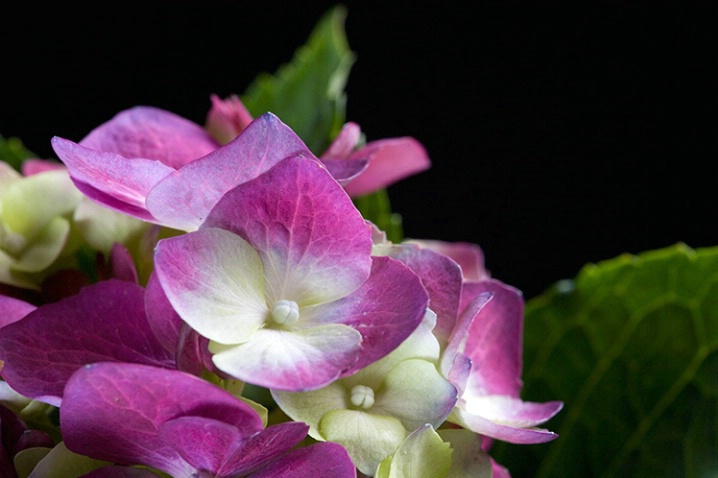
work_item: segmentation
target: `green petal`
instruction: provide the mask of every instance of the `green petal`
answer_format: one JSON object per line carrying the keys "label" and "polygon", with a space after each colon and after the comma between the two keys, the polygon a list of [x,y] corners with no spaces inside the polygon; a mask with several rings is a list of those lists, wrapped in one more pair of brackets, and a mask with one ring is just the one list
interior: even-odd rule
{"label": "green petal", "polygon": [[71,213],[80,201],[83,196],[71,181],[67,172],[59,170],[40,173],[12,183],[2,196],[2,220],[6,227],[30,241],[45,228],[47,224],[55,217]]}
{"label": "green petal", "polygon": [[284,412],[295,421],[305,422],[310,426],[309,435],[318,440],[325,440],[317,428],[323,416],[334,410],[344,410],[350,407],[349,397],[346,389],[338,380],[318,390],[297,393],[272,390],[272,397]]}
{"label": "green petal", "polygon": [[36,235],[33,241],[27,245],[19,258],[12,266],[13,270],[25,272],[39,272],[47,268],[58,258],[64,247],[70,230],[69,221],[61,217],[56,217],[51,219],[48,225]]}
{"label": "green petal", "polygon": [[42,459],[38,463],[33,470],[34,476],[40,476],[44,478],[70,478],[79,477],[96,469],[109,464],[108,462],[93,459],[86,456],[77,454],[69,451],[62,442],[57,445]]}
{"label": "green petal", "polygon": [[366,475],[373,475],[381,461],[387,456],[393,454],[405,438],[407,433],[400,421],[392,417],[380,416],[360,411],[348,410],[338,410],[327,413],[319,423],[319,431],[326,440],[338,443],[344,446],[358,469]]}
{"label": "green petal", "polygon": [[403,360],[386,377],[383,388],[379,392],[375,403],[372,412],[399,418],[407,430],[413,430],[427,423],[437,427],[444,421],[455,404],[457,397],[456,389],[439,373],[434,364],[420,359]]}
{"label": "green petal", "polygon": [[492,467],[491,460],[488,454],[483,451],[481,447],[481,436],[469,430],[459,429],[442,429],[437,432],[443,441],[448,442],[453,450],[451,468],[445,478],[491,478],[492,474]]}
{"label": "green petal", "polygon": [[[448,443],[444,442],[437,432],[429,425],[424,425],[414,431],[405,439],[392,458],[385,459],[380,465],[376,475],[377,478],[443,478],[447,476],[452,464],[452,450]],[[387,470],[387,462],[389,465]]]}

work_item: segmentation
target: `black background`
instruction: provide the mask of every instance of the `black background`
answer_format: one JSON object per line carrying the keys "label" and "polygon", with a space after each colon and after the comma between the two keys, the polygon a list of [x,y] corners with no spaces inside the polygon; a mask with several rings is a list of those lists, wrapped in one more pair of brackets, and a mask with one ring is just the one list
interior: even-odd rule
{"label": "black background", "polygon": [[[683,242],[694,248],[718,245],[716,168],[716,8],[711,2],[438,2],[434,3],[346,1],[348,43],[357,56],[347,86],[347,119],[359,123],[369,140],[407,135],[420,139],[432,157],[432,169],[388,188],[394,210],[403,216],[406,236],[478,243],[484,250],[492,275],[521,289],[529,299],[561,279],[573,277],[584,264]],[[305,41],[318,18],[337,2],[145,2],[132,3],[73,2],[17,6],[14,13],[3,12],[0,30],[0,136],[16,136],[41,157],[53,157],[49,140],[54,134],[76,141],[119,111],[140,104],[164,108],[203,124],[211,94],[242,93],[258,72],[274,72]]]}

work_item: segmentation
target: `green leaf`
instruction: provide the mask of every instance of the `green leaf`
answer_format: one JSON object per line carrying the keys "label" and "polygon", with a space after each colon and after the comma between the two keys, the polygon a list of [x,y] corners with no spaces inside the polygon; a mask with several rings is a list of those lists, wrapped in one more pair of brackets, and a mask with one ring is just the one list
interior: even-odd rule
{"label": "green leaf", "polygon": [[291,62],[281,66],[275,75],[264,73],[258,76],[249,86],[241,99],[252,115],[256,117],[266,112],[274,113],[303,139],[311,151],[318,155],[322,153],[339,131],[345,120],[346,95],[344,91],[350,70],[356,58],[349,48],[344,29],[346,9],[338,5],[325,14],[316,25],[307,42],[296,51]]}
{"label": "green leaf", "polygon": [[353,199],[354,204],[359,210],[364,218],[370,221],[380,229],[385,232],[388,240],[394,243],[400,243],[403,239],[402,219],[400,215],[392,212],[389,198],[387,190],[383,189],[378,191]]}
{"label": "green leaf", "polygon": [[705,477],[718,475],[718,247],[693,250],[682,243],[668,248],[645,252],[637,256],[624,255],[604,262],[585,266],[574,281],[563,281],[527,304],[525,324],[525,399],[542,401],[559,399],[565,402],[564,410],[546,425],[561,435],[555,442],[536,446],[497,444],[491,454],[510,470],[513,477],[653,477],[658,476]]}
{"label": "green leaf", "polygon": [[11,165],[15,170],[20,171],[21,164],[25,159],[32,158],[37,156],[26,148],[20,139],[15,137],[5,138],[0,134],[0,161],[3,161]]}

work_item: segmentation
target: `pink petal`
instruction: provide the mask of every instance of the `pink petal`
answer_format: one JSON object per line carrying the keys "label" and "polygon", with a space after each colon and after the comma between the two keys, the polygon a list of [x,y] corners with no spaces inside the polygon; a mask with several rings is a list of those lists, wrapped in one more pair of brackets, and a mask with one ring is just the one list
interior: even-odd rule
{"label": "pink petal", "polygon": [[159,478],[161,476],[148,469],[116,465],[111,465],[102,467],[82,475],[81,478]]}
{"label": "pink petal", "polygon": [[407,241],[435,251],[449,257],[458,263],[461,268],[464,280],[471,281],[478,281],[487,279],[490,277],[488,272],[485,268],[483,250],[477,245],[472,243],[462,242],[450,242],[434,240],[421,239],[423,240],[411,240]]}
{"label": "pink petal", "polygon": [[150,328],[158,340],[167,351],[173,354],[177,352],[180,334],[180,330],[183,324],[182,320],[170,303],[157,278],[156,270],[151,273],[146,287],[145,296],[145,307],[148,323]]}
{"label": "pink petal", "polygon": [[60,404],[65,383],[76,370],[86,364],[101,361],[117,361],[150,364],[163,367],[172,367],[175,359],[158,342],[148,325],[144,309],[144,291],[139,285],[123,281],[108,280],[83,288],[79,294],[40,307],[21,320],[3,328],[0,337],[0,360],[5,362],[1,373],[10,386],[23,395],[55,405]]}
{"label": "pink petal", "polygon": [[462,396],[471,373],[475,368],[466,352],[466,344],[469,339],[469,332],[476,317],[492,299],[493,295],[490,291],[486,291],[479,295],[466,307],[457,321],[456,325],[452,331],[447,345],[442,356],[440,365],[442,373],[448,378],[450,382],[456,386],[459,391],[459,396]]}
{"label": "pink petal", "polygon": [[260,254],[265,269],[267,298],[270,303],[283,299],[295,301],[302,306],[340,298],[356,290],[369,276],[371,265],[371,230],[342,188],[317,161],[295,157],[284,160],[261,176],[228,192],[213,209],[205,224],[233,231],[249,242]]}
{"label": "pink petal", "polygon": [[0,295],[0,309],[2,312],[0,315],[0,328],[20,320],[37,308],[35,306],[22,300],[7,296]]}
{"label": "pink petal", "polygon": [[479,414],[474,410],[470,411],[465,408],[467,404],[458,406],[454,412],[459,418],[463,426],[477,433],[511,443],[521,444],[544,443],[555,439],[559,435],[548,430],[532,427],[548,420],[562,408],[562,402],[549,402],[541,404],[521,401],[516,399],[507,402],[492,410],[493,416],[489,418]]}
{"label": "pink petal", "polygon": [[168,421],[159,428],[160,437],[175,448],[185,460],[199,470],[208,471],[219,477],[244,476],[254,470],[270,462],[296,445],[306,436],[309,427],[303,423],[295,422],[288,422],[269,427],[248,437],[244,436],[235,428],[223,422],[206,418],[187,416]]}
{"label": "pink petal", "polygon": [[24,176],[29,176],[47,171],[62,169],[66,167],[61,163],[54,161],[42,159],[31,158],[23,161],[21,167],[23,177]]}
{"label": "pink petal", "polygon": [[221,421],[237,429],[242,436],[251,435],[262,429],[261,419],[250,407],[227,392],[202,379],[181,372],[134,364],[120,363],[99,363],[79,369],[68,382],[60,420],[64,441],[70,451],[119,464],[142,464],[153,467],[175,476],[189,476],[197,470],[182,459],[173,446],[167,444],[160,436],[160,429],[166,422],[184,416],[202,417]]}
{"label": "pink petal", "polygon": [[451,259],[444,255],[429,249],[422,248],[414,244],[403,244],[391,248],[390,256],[400,260],[410,267],[420,278],[429,295],[429,306],[437,315],[437,323],[433,332],[437,337],[442,345],[446,343],[455,325],[459,310],[462,282],[462,275],[460,267]]}
{"label": "pink petal", "polygon": [[332,159],[345,159],[349,157],[355,149],[361,137],[361,130],[358,124],[351,122],[347,122],[343,126],[336,138],[332,142],[324,153],[320,157],[321,160]]}
{"label": "pink petal", "polygon": [[110,252],[110,273],[111,277],[117,279],[135,283],[139,283],[138,274],[134,262],[130,252],[123,244],[115,243]]}
{"label": "pink petal", "polygon": [[213,93],[210,97],[212,105],[207,115],[206,122],[206,128],[211,135],[223,145],[228,143],[234,139],[252,122],[253,118],[241,101],[238,96],[232,95],[224,100]]}
{"label": "pink petal", "polygon": [[158,108],[143,106],[139,106],[119,112],[110,120],[94,129],[79,144],[96,151],[115,153],[126,158],[142,158],[159,161],[173,169],[178,169],[188,163],[208,154],[219,146],[201,126],[175,114]]}
{"label": "pink petal", "polygon": [[321,476],[323,478],[356,478],[356,469],[346,450],[340,444],[325,442],[321,442],[312,445],[299,448],[288,453],[262,469],[250,475],[251,478],[313,478]]}
{"label": "pink petal", "polygon": [[326,158],[321,160],[322,164],[326,167],[329,172],[339,183],[343,185],[352,180],[363,172],[367,167],[369,163],[368,158],[350,158],[346,159]]}
{"label": "pink petal", "polygon": [[522,384],[521,378],[522,368],[522,339],[524,302],[521,293],[514,288],[493,279],[479,282],[483,291],[492,293],[492,299],[473,320],[469,328],[464,352],[473,362],[472,372],[466,388],[479,395],[504,395],[518,397]]}
{"label": "pink petal", "polygon": [[351,156],[371,158],[368,167],[362,174],[345,185],[347,192],[353,197],[364,195],[386,187],[402,179],[430,168],[431,162],[423,145],[413,138],[409,137],[397,138],[386,139],[370,142]]}
{"label": "pink petal", "polygon": [[272,113],[266,113],[255,120],[234,140],[203,158],[189,164],[166,178],[154,187],[147,198],[147,209],[163,223],[182,230],[194,230],[204,221],[211,209],[227,191],[260,175],[287,157],[300,156],[315,159],[298,136]]}
{"label": "pink petal", "polygon": [[154,185],[175,170],[156,160],[139,158],[129,159],[113,152],[96,151],[62,138],[54,137],[51,142],[53,148],[58,156],[67,167],[71,177],[78,188],[90,198],[102,204],[140,219],[155,222],[153,216],[145,209],[145,198]]}
{"label": "pink petal", "polygon": [[371,276],[358,290],[341,300],[321,305],[306,313],[312,315],[306,318],[311,323],[340,323],[351,326],[362,334],[360,359],[342,375],[349,375],[386,355],[393,350],[409,336],[421,322],[427,307],[428,297],[417,275],[399,261],[386,257],[373,257]]}

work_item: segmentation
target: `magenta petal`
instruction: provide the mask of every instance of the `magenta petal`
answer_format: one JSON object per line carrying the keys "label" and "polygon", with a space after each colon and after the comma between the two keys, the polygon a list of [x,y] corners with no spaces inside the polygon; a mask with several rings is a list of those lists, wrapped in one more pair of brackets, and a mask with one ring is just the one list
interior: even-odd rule
{"label": "magenta petal", "polygon": [[261,419],[250,407],[227,392],[201,379],[182,372],[142,365],[122,363],[100,363],[84,367],[76,372],[67,383],[60,421],[65,443],[70,451],[119,464],[142,464],[156,468],[175,476],[190,476],[194,470],[177,451],[160,437],[160,427],[168,421],[184,416],[203,417],[222,421],[237,429],[240,435],[251,435],[262,429]]}
{"label": "magenta petal", "polygon": [[183,322],[180,332],[176,354],[177,368],[182,371],[199,376],[207,370],[217,373],[219,372],[212,362],[212,354],[208,351],[209,339],[202,336],[188,325]]}
{"label": "magenta petal", "polygon": [[6,296],[0,296],[0,309],[2,312],[0,315],[0,328],[20,320],[37,308],[34,305],[12,297]]}
{"label": "magenta petal", "polygon": [[164,348],[172,354],[176,354],[179,342],[180,330],[183,324],[182,320],[170,303],[158,280],[156,271],[153,271],[150,276],[146,287],[145,296],[145,307],[148,323],[154,334]]}
{"label": "magenta petal", "polygon": [[296,449],[249,476],[253,478],[313,478],[321,476],[323,478],[351,478],[356,477],[356,468],[346,450],[339,444],[327,442],[322,442]]}
{"label": "magenta petal", "polygon": [[462,273],[458,264],[448,257],[432,250],[422,248],[415,244],[406,244],[393,247],[390,252],[390,256],[396,258],[404,263],[421,278],[422,283],[427,290],[430,299],[429,306],[437,316],[437,323],[433,331],[442,346],[447,342],[458,316],[462,282]]}
{"label": "magenta petal", "polygon": [[248,437],[240,435],[237,429],[219,421],[198,417],[181,417],[166,423],[160,427],[160,435],[166,443],[171,443],[185,460],[199,470],[209,471],[219,477],[243,476],[275,459],[299,443],[306,435],[309,427],[301,422],[286,422],[266,428]]}
{"label": "magenta petal", "polygon": [[313,313],[313,320],[319,323],[340,323],[351,326],[362,334],[361,350],[358,362],[342,375],[349,375],[381,358],[393,350],[411,334],[421,322],[426,311],[428,297],[417,275],[399,261],[388,257],[374,257],[370,277],[358,290],[343,299],[319,306]]}
{"label": "magenta petal", "polygon": [[144,106],[139,106],[119,112],[111,119],[91,131],[79,144],[94,150],[115,153],[127,158],[144,158],[159,161],[173,169],[177,169],[198,158],[205,156],[219,146],[201,126],[171,112],[157,108]]}
{"label": "magenta petal", "polygon": [[320,157],[321,160],[332,159],[347,159],[355,149],[361,137],[361,130],[358,124],[351,122],[346,122],[339,133],[326,150]]}
{"label": "magenta petal", "polygon": [[195,230],[205,219],[211,209],[227,191],[260,175],[285,158],[295,156],[314,158],[299,137],[273,114],[266,113],[255,120],[235,139],[204,157],[185,166],[156,185],[147,197],[147,209],[163,223],[182,230]]}
{"label": "magenta petal", "polygon": [[33,158],[30,158],[23,161],[21,165],[21,172],[23,176],[29,176],[47,171],[59,170],[60,169],[65,169],[65,166],[57,161]]}
{"label": "magenta petal", "polygon": [[342,188],[317,161],[294,157],[283,161],[261,176],[228,192],[213,209],[203,227],[217,227],[233,231],[251,244],[262,257],[266,277],[268,299],[280,300],[285,292],[291,291],[290,299],[300,302],[305,300],[309,303],[337,299],[357,289],[368,277],[371,266],[371,230]]}
{"label": "magenta petal", "polygon": [[109,207],[144,220],[154,221],[145,207],[145,199],[152,187],[165,177],[172,173],[174,169],[156,160],[139,158],[129,159],[113,152],[96,151],[62,138],[54,137],[51,142],[53,148],[58,156],[67,167],[70,175],[78,188],[90,198]]}
{"label": "magenta petal", "polygon": [[386,187],[404,178],[428,169],[431,163],[427,153],[422,144],[413,138],[408,137],[378,140],[371,142],[354,153],[351,157],[367,157],[371,160],[366,170],[360,175],[345,186],[348,193],[353,197],[364,195]]}
{"label": "magenta petal", "polygon": [[131,254],[125,246],[119,243],[115,243],[112,248],[110,254],[111,277],[120,280],[122,280],[134,283],[139,283],[138,274]]}
{"label": "magenta petal", "polygon": [[485,269],[483,252],[479,246],[475,244],[464,242],[449,242],[437,240],[412,240],[408,241],[433,250],[449,257],[458,263],[461,268],[464,280],[471,281],[476,281],[488,279],[490,277],[488,271]]}
{"label": "magenta petal", "polygon": [[226,458],[235,453],[244,438],[238,429],[226,423],[217,420],[194,416],[183,416],[166,422],[160,425],[158,429],[159,436],[164,443],[173,447],[183,459],[196,469],[210,472],[214,475],[222,476],[220,472]]}
{"label": "magenta petal", "polygon": [[83,475],[79,478],[160,478],[160,476],[149,469],[115,465],[110,465],[99,468]]}
{"label": "magenta petal", "polygon": [[86,364],[101,361],[114,361],[140,363],[173,367],[174,357],[164,349],[155,337],[148,324],[144,309],[144,289],[138,285],[124,281],[108,280],[82,289],[79,294],[40,307],[21,320],[3,328],[0,337],[0,360],[5,362],[1,374],[11,387],[23,395],[59,406],[66,381],[74,371]]}
{"label": "magenta petal", "polygon": [[361,174],[368,166],[369,162],[367,158],[349,158],[345,159],[327,158],[322,158],[321,161],[333,177],[342,184],[345,184]]}
{"label": "magenta petal", "polygon": [[465,352],[470,330],[474,320],[492,298],[493,294],[487,290],[478,295],[463,311],[450,335],[448,343],[442,355],[440,367],[443,374],[448,378],[451,383],[457,387],[459,396],[463,395],[469,377],[471,372],[474,368],[470,358]]}
{"label": "magenta petal", "polygon": [[522,384],[521,378],[522,368],[522,339],[524,303],[521,293],[514,288],[492,279],[479,282],[483,290],[492,294],[492,299],[475,318],[470,326],[464,352],[473,361],[473,368],[467,386],[480,395],[503,395],[518,397]]}
{"label": "magenta petal", "polygon": [[477,433],[510,443],[521,444],[529,444],[544,443],[558,438],[558,434],[545,429],[537,428],[522,428],[500,424],[481,416],[467,413],[461,415],[464,426]]}

